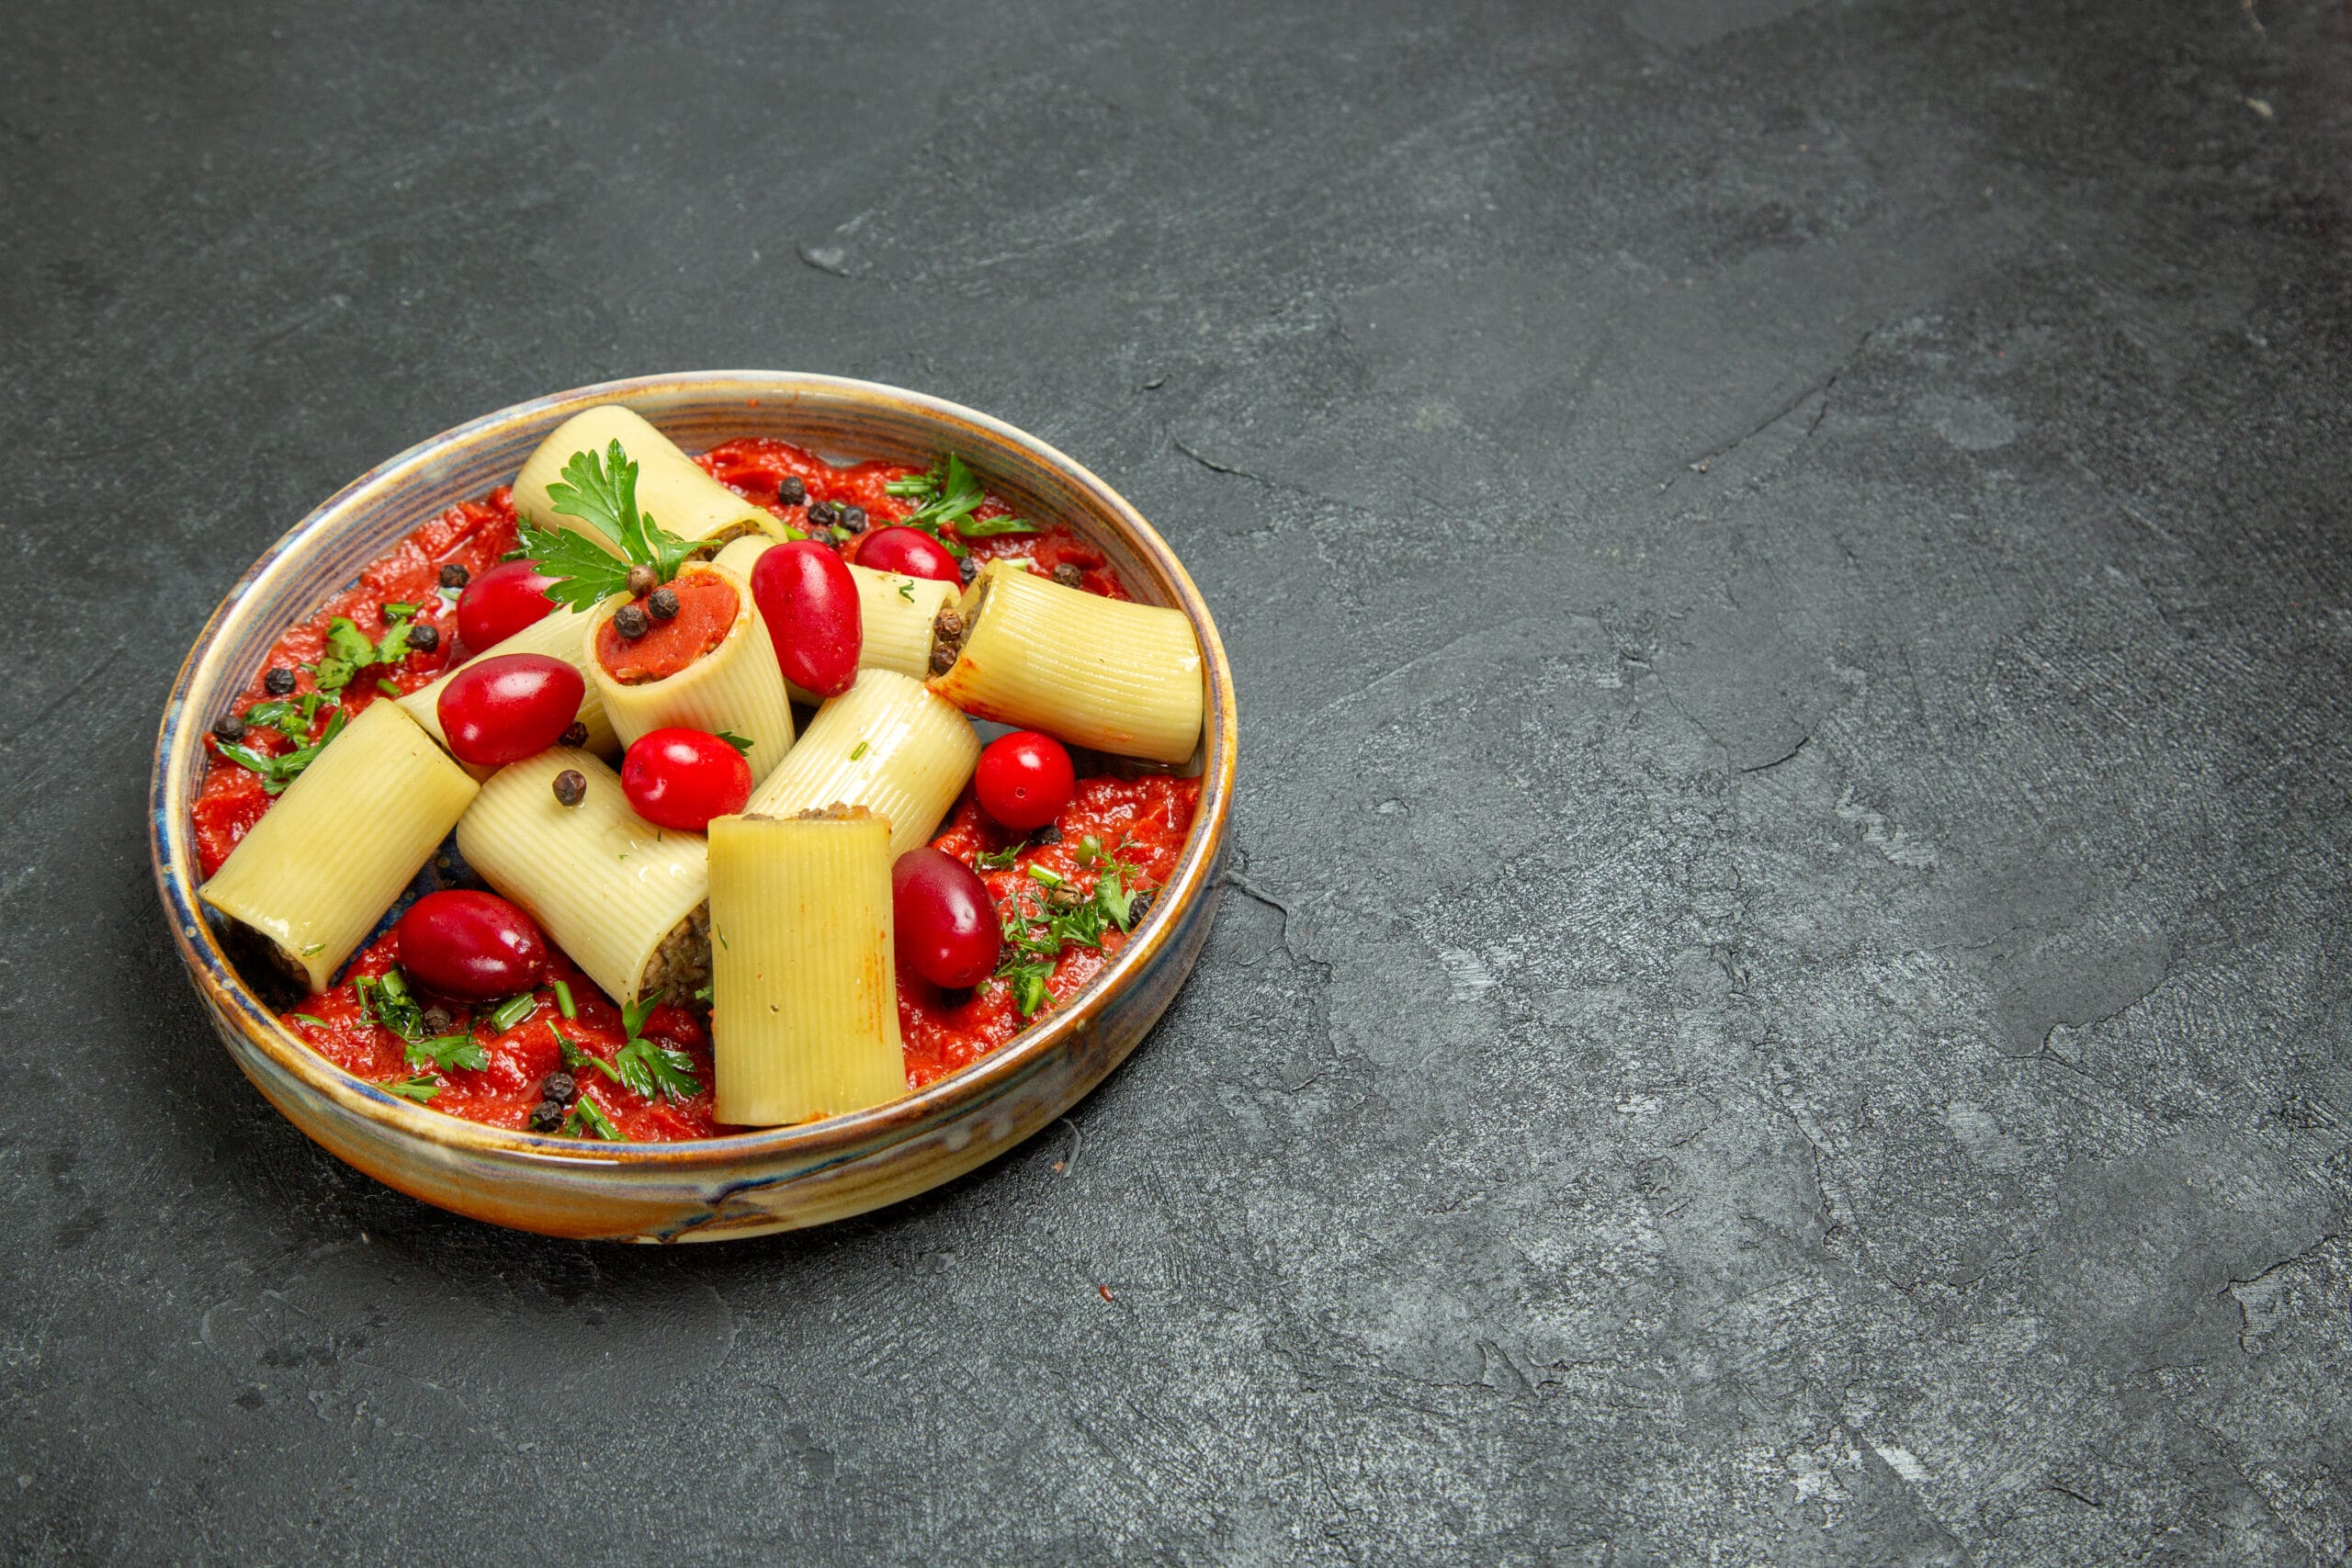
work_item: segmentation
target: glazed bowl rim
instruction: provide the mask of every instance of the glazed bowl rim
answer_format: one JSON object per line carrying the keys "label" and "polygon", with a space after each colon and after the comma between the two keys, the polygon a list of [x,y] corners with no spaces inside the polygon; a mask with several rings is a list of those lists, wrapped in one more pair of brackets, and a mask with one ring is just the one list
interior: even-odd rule
{"label": "glazed bowl rim", "polygon": [[[206,621],[175,678],[158,731],[151,779],[149,837],[157,886],[183,963],[219,1016],[307,1089],[387,1132],[447,1149],[550,1167],[692,1174],[787,1162],[808,1170],[848,1161],[987,1106],[1092,1030],[1106,1003],[1143,973],[1182,923],[1179,914],[1215,891],[1214,873],[1230,814],[1238,729],[1231,671],[1211,614],[1179,558],[1131,503],[1088,468],[1043,440],[993,416],[929,394],[859,379],[801,372],[739,369],[663,373],[617,379],[545,395],[479,416],[415,444],[343,486],[271,545],[234,583]],[[337,1066],[290,1031],[241,977],[196,896],[200,882],[188,812],[196,795],[191,750],[201,747],[205,727],[188,715],[188,694],[226,656],[227,635],[258,586],[297,570],[317,544],[453,451],[498,441],[524,423],[549,429],[589,406],[682,395],[760,401],[809,391],[846,403],[888,404],[932,425],[967,425],[1024,452],[1080,493],[1091,513],[1080,526],[1106,527],[1151,570],[1195,629],[1206,680],[1201,798],[1181,857],[1149,918],[1067,1006],[988,1055],[889,1104],[808,1123],[673,1142],[598,1144],[492,1126],[416,1105]]]}

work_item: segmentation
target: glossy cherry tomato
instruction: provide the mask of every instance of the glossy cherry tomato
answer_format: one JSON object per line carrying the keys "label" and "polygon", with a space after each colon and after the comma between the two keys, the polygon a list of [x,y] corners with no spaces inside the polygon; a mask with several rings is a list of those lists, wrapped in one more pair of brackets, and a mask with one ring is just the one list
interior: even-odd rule
{"label": "glossy cherry tomato", "polygon": [[856,563],[868,569],[937,580],[960,585],[962,581],[956,561],[934,537],[920,529],[899,526],[877,528],[865,536],[855,554]]}
{"label": "glossy cherry tomato", "polygon": [[485,892],[447,889],[428,895],[413,905],[397,924],[401,967],[425,989],[452,998],[476,1000],[504,997],[537,987],[547,973],[548,947],[542,933],[527,913],[514,904]]}
{"label": "glossy cherry tomato", "polygon": [[469,652],[482,652],[550,614],[557,607],[543,591],[556,580],[540,573],[535,561],[519,559],[497,564],[472,580],[460,594],[457,607],[458,633]]}
{"label": "glossy cherry tomato", "polygon": [[957,858],[928,846],[908,852],[895,863],[892,874],[896,953],[899,964],[942,987],[974,987],[995,971],[1002,937],[992,902],[978,875]]}
{"label": "glossy cherry tomato", "polygon": [[974,782],[979,803],[990,817],[1006,828],[1025,833],[1052,822],[1071,801],[1075,787],[1074,766],[1066,747],[1049,736],[1030,730],[1002,736],[987,746],[978,761]]}
{"label": "glossy cherry tomato", "polygon": [[630,804],[642,818],[659,826],[684,831],[703,831],[714,817],[739,812],[748,800],[753,783],[748,761],[729,742],[701,730],[675,728],[650,731],[630,746],[622,762],[621,780]]}
{"label": "glossy cherry tomato", "polygon": [[585,682],[578,670],[560,659],[536,654],[507,654],[480,659],[461,668],[443,689],[436,708],[450,750],[463,762],[500,767],[533,755],[555,744],[574,721],[585,693]]}
{"label": "glossy cherry tomato", "polygon": [[819,544],[803,541],[776,545],[761,554],[751,573],[751,590],[786,681],[823,698],[838,695],[855,682],[862,643],[862,614],[855,582],[838,553]]}

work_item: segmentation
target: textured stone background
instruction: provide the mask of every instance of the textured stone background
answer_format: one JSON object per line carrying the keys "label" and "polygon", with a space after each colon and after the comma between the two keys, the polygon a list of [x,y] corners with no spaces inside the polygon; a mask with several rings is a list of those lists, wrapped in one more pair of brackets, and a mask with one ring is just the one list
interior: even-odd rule
{"label": "textured stone background", "polygon": [[[475,17],[424,6],[20,6],[0,54],[0,431],[6,457],[0,901],[0,1551],[12,1560],[1030,1562],[2265,1562],[2338,1561],[2352,1529],[2352,967],[2346,899],[2352,24],[2340,6],[2247,0],[1232,6],[568,7]],[[815,367],[922,387],[1001,412],[1098,467],[1161,524],[1219,611],[1245,693],[1239,890],[1166,1024],[1072,1122],[932,1198],[816,1235],[684,1254],[545,1243],[428,1212],[328,1161],[267,1111],[208,1036],[159,923],[140,826],[153,720],[173,670],[214,599],[266,542],[352,474],[443,426],[540,391],[657,367]]]}

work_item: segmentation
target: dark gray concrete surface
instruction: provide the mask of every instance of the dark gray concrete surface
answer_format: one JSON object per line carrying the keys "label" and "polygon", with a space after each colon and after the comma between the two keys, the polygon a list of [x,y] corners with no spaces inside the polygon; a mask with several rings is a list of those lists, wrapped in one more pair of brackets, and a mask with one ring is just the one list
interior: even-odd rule
{"label": "dark gray concrete surface", "polygon": [[[2347,934],[2352,31],[2343,6],[2278,1],[1625,0],[1615,6],[571,7],[479,16],[423,6],[16,6],[0,55],[0,450],[6,454],[0,911],[0,1547],[11,1561],[1724,1563],[2332,1562],[2352,1531],[2352,934]],[[208,1035],[157,916],[140,820],[159,701],[214,599],[271,538],[355,472],[441,427],[540,391],[655,368],[819,368],[929,389],[1004,414],[1097,467],[1160,524],[1217,609],[1244,687],[1240,874],[1203,964],[1148,1045],[1066,1125],[931,1198],[815,1235],[685,1253],[545,1243],[429,1212],[329,1161],[266,1109]]]}

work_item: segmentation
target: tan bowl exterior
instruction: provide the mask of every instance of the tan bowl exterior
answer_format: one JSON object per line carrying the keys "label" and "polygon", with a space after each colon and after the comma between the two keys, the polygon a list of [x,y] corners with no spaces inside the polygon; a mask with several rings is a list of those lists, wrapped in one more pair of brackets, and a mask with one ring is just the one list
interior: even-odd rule
{"label": "tan bowl exterior", "polygon": [[[871,383],[788,372],[717,371],[637,378],[543,398],[469,423],[407,451],[345,487],[266,552],[215,611],[177,676],[159,732],[151,792],[151,843],[161,897],[185,964],[230,1055],[271,1103],[316,1142],[354,1167],[421,1201],[494,1224],[558,1236],[656,1241],[725,1239],[822,1224],[908,1198],[977,1168],[1058,1118],[1126,1057],[1165,1010],[1199,953],[1218,901],[1234,784],[1237,726],[1231,672],[1209,611],[1174,554],[1130,504],[1085,468],[1018,429],[951,402]],[[1183,609],[1199,635],[1207,675],[1202,795],[1197,818],[1174,876],[1139,931],[1073,1003],[994,1054],[891,1105],[816,1123],[683,1144],[596,1145],[492,1128],[421,1108],[341,1071],[289,1032],[237,974],[196,899],[199,877],[188,811],[202,781],[206,724],[239,693],[276,637],[435,512],[508,482],[539,439],[568,417],[604,401],[628,404],[691,452],[743,434],[776,435],[829,455],[930,464],[943,449],[962,453],[1019,512],[1068,523],[1105,550],[1138,598]]]}

